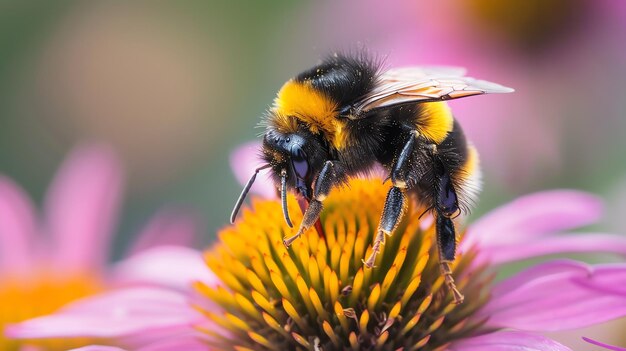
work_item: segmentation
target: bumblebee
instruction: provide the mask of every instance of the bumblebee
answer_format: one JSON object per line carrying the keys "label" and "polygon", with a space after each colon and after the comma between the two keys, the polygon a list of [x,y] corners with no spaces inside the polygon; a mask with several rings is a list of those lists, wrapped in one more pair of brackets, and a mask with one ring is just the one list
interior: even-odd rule
{"label": "bumblebee", "polygon": [[463,301],[463,296],[455,286],[449,263],[454,262],[456,245],[454,218],[470,209],[481,186],[477,151],[468,141],[445,101],[459,98],[488,93],[506,93],[514,90],[500,85],[464,76],[464,69],[447,67],[408,67],[383,70],[380,63],[364,55],[350,55],[334,54],[288,81],[281,88],[264,122],[266,126],[261,152],[266,164],[257,169],[243,190],[231,216],[232,223],[258,172],[268,167],[281,196],[283,214],[288,226],[292,224],[287,208],[287,191],[295,191],[300,200],[305,200],[303,219],[296,234],[283,240],[287,247],[311,227],[318,224],[324,201],[332,188],[344,184],[349,177],[365,175],[378,163],[383,166],[391,183],[370,255],[363,263],[371,269],[387,235],[391,235],[401,220],[410,194],[434,215],[441,270],[457,304]]}

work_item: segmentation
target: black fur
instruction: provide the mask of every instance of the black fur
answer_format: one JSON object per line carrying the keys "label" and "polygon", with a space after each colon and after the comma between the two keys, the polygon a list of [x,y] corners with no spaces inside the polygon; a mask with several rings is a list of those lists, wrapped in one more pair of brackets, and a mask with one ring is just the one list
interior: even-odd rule
{"label": "black fur", "polygon": [[[462,296],[455,287],[447,261],[454,261],[456,245],[454,218],[459,211],[467,211],[468,183],[464,168],[468,155],[468,145],[460,125],[454,119],[452,129],[438,145],[419,133],[428,127],[429,112],[422,108],[428,101],[398,104],[371,109],[354,119],[354,107],[381,83],[380,64],[363,54],[353,56],[336,54],[322,61],[319,65],[303,72],[294,78],[295,82],[306,83],[336,103],[336,113],[327,118],[337,118],[343,128],[340,137],[332,131],[307,124],[302,116],[279,116],[272,109],[265,120],[266,130],[263,140],[262,156],[267,163],[264,167],[271,167],[274,182],[294,191],[310,202],[296,235],[285,239],[284,244],[288,246],[317,221],[323,208],[322,202],[332,188],[344,184],[349,177],[362,175],[379,163],[388,170],[393,185],[389,191],[370,257],[364,262],[366,266],[373,267],[376,255],[384,241],[384,234],[393,230],[401,219],[407,195],[415,196],[436,218],[437,239],[442,261],[441,266],[448,285],[453,291],[457,303],[462,302]],[[245,189],[231,216],[232,221],[252,181],[254,176]],[[430,101],[445,101],[445,96]],[[316,225],[319,233],[323,236],[323,229]],[[285,121],[277,117],[294,119]],[[285,219],[290,222],[285,212]]]}
{"label": "black fur", "polygon": [[346,108],[373,89],[376,83],[377,77],[379,73],[380,65],[363,54],[353,57],[341,54],[335,54],[326,58],[318,65],[299,74],[294,80],[301,82],[307,81],[311,83],[313,87],[331,97],[339,104],[340,108]]}
{"label": "black fur", "polygon": [[[293,139],[306,141],[301,148],[309,158],[310,171],[307,180],[310,190],[315,177],[321,171],[324,161],[331,160],[339,161],[346,175],[353,176],[366,173],[377,161],[390,171],[406,142],[421,121],[422,112],[420,104],[398,106],[376,111],[364,118],[353,120],[346,120],[345,132],[347,136],[345,144],[341,150],[334,149],[321,135],[311,133],[306,125],[301,123],[298,131]],[[465,137],[459,125],[455,119],[453,129],[442,143],[437,146],[437,154],[433,155],[427,141],[423,138],[418,139],[408,163],[407,180],[410,192],[416,194],[419,200],[429,207],[435,205],[442,190],[438,185],[443,174],[448,174],[453,187],[461,186],[461,169],[467,158],[467,147]],[[314,88],[323,92],[338,104],[338,109],[348,111],[353,103],[369,93],[378,84],[381,65],[363,54],[352,56],[336,54],[325,59],[318,65],[297,75],[294,80],[301,82],[310,82]],[[293,171],[293,166],[289,160],[294,154],[293,144],[286,141],[290,137],[270,128],[264,138],[264,159],[273,166],[276,181],[281,170],[286,169],[290,175],[290,188],[296,188]],[[275,151],[284,154],[283,159],[279,161],[274,158]],[[459,204],[465,208],[468,204]]]}
{"label": "black fur", "polygon": [[[449,260],[454,259],[454,226],[451,219],[458,210],[468,207],[458,195],[457,189],[463,186],[463,166],[467,159],[467,143],[461,127],[455,120],[452,129],[441,143],[435,145],[417,132],[424,124],[425,115],[421,104],[394,106],[373,111],[363,118],[351,120],[348,116],[354,104],[373,90],[379,82],[380,65],[364,56],[333,55],[318,65],[298,75],[296,81],[310,83],[314,89],[318,90],[337,103],[338,116],[344,124],[345,141],[341,148],[336,148],[320,133],[312,133],[308,125],[299,121],[297,133],[284,134],[276,130],[270,122],[263,140],[263,157],[272,166],[275,183],[279,184],[281,170],[287,171],[287,185],[309,200],[314,200],[313,190],[318,176],[328,160],[337,166],[332,181],[333,186],[340,184],[348,177],[359,175],[368,171],[378,162],[390,172],[394,171],[394,191],[405,196],[404,185],[406,181],[406,191],[415,196],[438,217],[437,225],[439,240],[444,257]],[[394,207],[394,212],[383,219],[382,227],[389,228],[400,219],[401,211]],[[393,204],[387,203],[385,208],[402,202],[394,200]],[[325,195],[328,189],[320,189],[320,195]],[[398,163],[403,147],[410,151],[405,151]],[[304,156],[307,162],[305,166],[301,163]]]}

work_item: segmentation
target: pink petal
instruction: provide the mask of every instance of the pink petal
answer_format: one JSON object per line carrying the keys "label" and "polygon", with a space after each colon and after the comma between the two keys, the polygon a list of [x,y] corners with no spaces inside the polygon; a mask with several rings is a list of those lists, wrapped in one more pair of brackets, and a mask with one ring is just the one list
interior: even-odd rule
{"label": "pink petal", "polygon": [[42,348],[38,346],[32,345],[25,345],[20,347],[19,351],[42,351]]}
{"label": "pink petal", "polygon": [[610,345],[603,343],[600,342],[586,337],[582,337],[582,339],[589,343],[605,348],[609,350],[618,351],[626,351],[626,348]]}
{"label": "pink petal", "polygon": [[[180,350],[189,351],[211,351],[207,344],[201,342],[195,334],[189,334],[187,335],[179,336],[165,340],[160,340],[151,344],[137,348],[135,351],[182,351]],[[116,347],[97,345],[92,345],[70,350],[71,351],[125,351],[124,349]]]}
{"label": "pink petal", "polygon": [[178,351],[182,350],[189,351],[211,351],[210,347],[199,339],[196,334],[189,334],[180,336],[166,340],[159,341],[146,346],[140,348],[138,351]]}
{"label": "pink petal", "polygon": [[8,178],[0,176],[0,270],[5,271],[11,271],[15,273],[25,270],[29,267],[33,258],[33,245],[36,239],[35,234],[36,229],[34,208],[29,198],[20,187]]}
{"label": "pink petal", "polygon": [[[240,146],[230,155],[230,164],[236,178],[242,186],[246,184],[250,178],[254,173],[256,168],[265,163],[260,157],[261,143],[258,141],[251,141]],[[260,195],[265,198],[276,198],[276,189],[266,170],[260,172],[254,184],[251,189],[251,192]]]}
{"label": "pink petal", "polygon": [[130,251],[131,255],[156,246],[169,245],[192,246],[201,230],[200,219],[190,210],[169,208],[159,211],[148,223],[141,232]]}
{"label": "pink petal", "polygon": [[149,249],[141,252],[115,265],[113,272],[113,278],[115,283],[122,284],[129,284],[138,283],[151,284],[175,288],[184,291],[189,291],[193,281],[201,281],[209,285],[213,286],[218,283],[218,278],[213,274],[205,263],[200,252],[189,248],[178,246],[162,246]]}
{"label": "pink petal", "polygon": [[560,274],[573,274],[579,272],[582,274],[591,274],[589,266],[573,260],[563,259],[561,260],[556,260],[532,266],[498,283],[492,290],[492,297],[497,298],[513,292],[519,287],[529,282],[537,280],[543,277]]}
{"label": "pink petal", "polygon": [[453,343],[449,349],[452,351],[571,351],[571,349],[555,341],[540,335],[517,331],[500,331],[469,338]]}
{"label": "pink petal", "polygon": [[92,145],[76,149],[68,157],[61,167],[49,190],[45,203],[47,225],[57,245],[56,251],[58,261],[68,269],[97,268],[105,262],[108,256],[112,232],[116,224],[122,190],[122,172],[120,164],[110,148]]}
{"label": "pink petal", "polygon": [[120,348],[111,346],[95,345],[89,345],[91,346],[87,346],[69,350],[70,351],[127,351],[124,349]]}
{"label": "pink petal", "polygon": [[144,342],[173,335],[177,335],[191,331],[191,325],[202,321],[203,317],[189,306],[185,295],[177,292],[159,288],[147,288],[131,288],[112,291],[74,302],[53,315],[36,318],[17,324],[6,327],[5,334],[10,337],[24,339],[87,337],[136,340],[140,339]]}
{"label": "pink petal", "polygon": [[577,279],[576,282],[582,286],[597,289],[605,293],[626,296],[626,265],[622,263],[614,263],[612,264],[606,264],[596,265],[593,274],[593,279]]}
{"label": "pink petal", "polygon": [[500,245],[512,245],[545,235],[576,228],[593,223],[599,219],[603,210],[603,205],[600,199],[593,195],[582,192],[570,190],[554,190],[536,193],[519,198],[508,204],[498,208],[484,216],[470,227],[465,239],[461,245],[466,248],[477,243],[482,247]]}
{"label": "pink petal", "polygon": [[576,233],[567,235],[530,239],[526,242],[515,245],[504,244],[496,245],[481,248],[480,255],[487,259],[491,263],[497,265],[530,258],[547,255],[571,253],[608,253],[626,256],[626,237],[618,235],[611,235],[599,233],[590,233],[580,234]]}
{"label": "pink petal", "polygon": [[477,317],[489,317],[488,325],[495,327],[505,327],[538,331],[554,331],[578,328],[603,322],[626,315],[626,289],[620,288],[620,284],[626,283],[626,265],[602,265],[592,266],[568,260],[558,260],[535,266],[500,283],[494,288],[492,298]]}

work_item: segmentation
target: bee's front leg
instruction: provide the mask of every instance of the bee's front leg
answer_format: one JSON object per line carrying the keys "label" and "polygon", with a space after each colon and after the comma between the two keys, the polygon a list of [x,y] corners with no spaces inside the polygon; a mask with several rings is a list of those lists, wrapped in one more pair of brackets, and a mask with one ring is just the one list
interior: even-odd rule
{"label": "bee's front leg", "polygon": [[372,251],[367,260],[362,261],[369,268],[373,268],[376,257],[385,241],[385,235],[390,235],[400,222],[407,204],[407,198],[406,191],[408,179],[409,167],[409,160],[414,150],[417,137],[419,136],[417,131],[410,131],[408,139],[394,163],[390,176],[393,186],[388,192],[380,222],[377,230],[377,234],[372,247]]}
{"label": "bee's front leg", "polygon": [[283,240],[284,245],[288,247],[294,241],[316,223],[319,217],[323,208],[323,204],[322,203],[331,191],[333,187],[344,181],[345,177],[345,173],[341,164],[337,161],[332,161],[326,161],[315,182],[313,190],[313,195],[310,200],[309,205],[304,214],[303,219],[296,234]]}

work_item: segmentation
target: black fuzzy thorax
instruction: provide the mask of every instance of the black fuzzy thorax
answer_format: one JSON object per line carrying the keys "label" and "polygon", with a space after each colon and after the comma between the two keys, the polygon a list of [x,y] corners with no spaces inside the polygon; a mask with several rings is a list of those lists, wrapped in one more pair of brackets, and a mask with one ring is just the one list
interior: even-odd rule
{"label": "black fuzzy thorax", "polygon": [[386,131],[380,129],[386,124],[386,120],[375,118],[369,118],[361,120],[350,121],[343,115],[345,111],[349,111],[353,104],[371,92],[378,82],[381,68],[381,63],[363,53],[355,56],[336,54],[327,57],[319,64],[301,73],[294,78],[295,81],[310,84],[315,89],[323,93],[335,102],[341,119],[346,119],[346,143],[340,151],[329,145],[325,145],[331,159],[339,160],[344,164],[346,173],[353,175],[366,172],[376,162],[376,156],[384,146]]}
{"label": "black fuzzy thorax", "polygon": [[[352,175],[367,173],[376,162],[380,164],[389,172],[398,158],[400,152],[410,137],[414,136],[413,132],[421,122],[419,116],[423,116],[422,105],[418,104],[413,106],[402,106],[374,113],[366,118],[348,122],[346,129],[346,146],[335,156],[346,166],[346,170]],[[438,157],[434,157],[429,147],[430,141],[422,137],[418,137],[416,145],[408,164],[408,182],[410,191],[423,203],[430,204],[434,202],[434,198],[439,191],[436,187],[438,177],[445,172],[449,174],[456,187],[460,188],[462,182],[467,176],[464,172],[463,167],[467,161],[467,141],[461,126],[455,119],[453,123],[453,128],[442,142],[436,145]],[[461,206],[465,209],[469,205],[461,202]]]}
{"label": "black fuzzy thorax", "polygon": [[295,81],[300,82],[309,82],[315,89],[324,93],[338,104],[340,110],[348,107],[371,91],[376,85],[380,69],[380,64],[363,54],[353,57],[340,54],[336,54],[326,58],[319,64],[301,73],[295,77]]}
{"label": "black fuzzy thorax", "polygon": [[[404,146],[424,122],[425,112],[423,108],[428,102],[411,105],[402,105],[374,111],[365,116],[355,119],[348,118],[351,107],[365,96],[372,92],[380,82],[380,64],[364,55],[350,56],[337,54],[328,57],[319,64],[297,75],[294,80],[298,82],[310,84],[313,88],[323,93],[337,104],[338,118],[343,120],[344,136],[341,147],[336,148],[321,134],[313,134],[308,126],[302,123],[297,134],[309,142],[303,145],[303,150],[308,156],[312,171],[307,180],[311,183],[322,168],[324,160],[336,160],[340,163],[345,176],[357,176],[366,174],[377,162],[390,172]],[[410,192],[415,194],[423,203],[432,204],[440,190],[436,188],[438,179],[444,173],[449,174],[455,187],[460,188],[464,179],[463,166],[467,160],[467,146],[465,137],[459,124],[454,120],[453,128],[442,142],[437,145],[437,157],[434,157],[429,146],[432,142],[419,136],[408,164],[408,184]],[[280,171],[285,168],[289,173],[289,185],[292,186],[293,174],[288,161],[291,153],[287,140],[288,136],[271,129],[266,133],[264,141],[264,159],[273,166],[274,182],[278,183]],[[278,160],[274,157],[275,151],[286,156]],[[281,146],[274,145],[274,137],[286,145]]]}
{"label": "black fuzzy thorax", "polygon": [[[381,64],[365,54],[351,56],[340,54],[335,54],[326,58],[319,64],[297,75],[294,79],[299,82],[307,82],[337,103],[340,114],[338,118],[345,118],[345,143],[340,151],[329,145],[325,145],[331,157],[341,161],[346,167],[346,171],[353,175],[366,172],[376,161],[389,169],[411,133],[421,122],[419,118],[422,114],[420,104],[400,106],[374,112],[362,119],[350,120],[342,113],[349,111],[353,104],[371,92],[379,82]],[[452,172],[460,168],[466,158],[465,136],[455,120],[453,130],[439,147],[443,159]],[[426,160],[416,152],[416,160],[412,163],[411,180],[414,184],[421,178],[428,178]]]}

